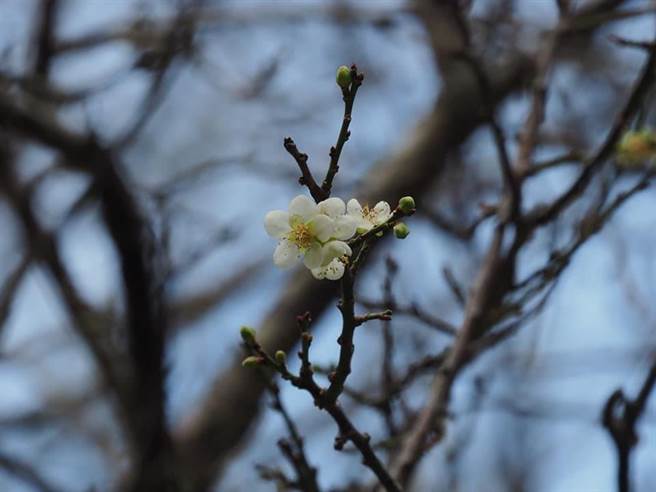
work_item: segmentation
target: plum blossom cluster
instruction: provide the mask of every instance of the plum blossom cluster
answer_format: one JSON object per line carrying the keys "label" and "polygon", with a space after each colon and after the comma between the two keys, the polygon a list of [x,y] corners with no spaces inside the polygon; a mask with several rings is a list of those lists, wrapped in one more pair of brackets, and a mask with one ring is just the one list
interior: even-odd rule
{"label": "plum blossom cluster", "polygon": [[304,195],[299,195],[290,202],[288,211],[276,210],[266,213],[264,224],[267,234],[279,240],[273,255],[274,264],[284,269],[293,266],[299,259],[310,270],[315,278],[320,279],[339,280],[344,274],[345,266],[353,252],[346,241],[387,221],[391,215],[389,203],[381,201],[372,208],[362,205],[355,199],[350,199],[346,205],[341,198],[332,197],[318,203]]}

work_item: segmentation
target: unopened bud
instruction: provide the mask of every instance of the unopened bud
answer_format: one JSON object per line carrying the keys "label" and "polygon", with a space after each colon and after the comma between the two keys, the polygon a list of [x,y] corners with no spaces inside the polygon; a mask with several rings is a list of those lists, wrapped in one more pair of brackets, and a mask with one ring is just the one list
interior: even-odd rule
{"label": "unopened bud", "polygon": [[398,204],[398,208],[405,214],[410,214],[414,212],[415,208],[415,202],[412,196],[404,196],[399,200]]}
{"label": "unopened bud", "polygon": [[249,356],[244,359],[241,364],[243,368],[254,368],[259,366],[263,364],[264,360],[262,357],[258,356]]}
{"label": "unopened bud", "polygon": [[279,350],[275,352],[275,359],[278,364],[283,365],[286,363],[286,355],[284,351],[280,350]]}
{"label": "unopened bud", "polygon": [[253,344],[255,343],[255,339],[256,333],[254,329],[250,327],[246,326],[242,326],[240,329],[240,334],[242,338],[243,341],[247,344]]}
{"label": "unopened bud", "polygon": [[630,166],[642,163],[644,161],[652,158],[656,156],[656,133],[652,130],[647,129],[638,131],[630,131],[625,133],[617,147],[618,159],[619,164],[625,166]]}
{"label": "unopened bud", "polygon": [[337,70],[336,77],[336,81],[339,86],[344,89],[347,89],[352,82],[351,71],[347,66],[341,65]]}
{"label": "unopened bud", "polygon": [[393,231],[396,238],[400,239],[404,239],[409,235],[410,231],[408,227],[405,223],[401,222],[394,226]]}

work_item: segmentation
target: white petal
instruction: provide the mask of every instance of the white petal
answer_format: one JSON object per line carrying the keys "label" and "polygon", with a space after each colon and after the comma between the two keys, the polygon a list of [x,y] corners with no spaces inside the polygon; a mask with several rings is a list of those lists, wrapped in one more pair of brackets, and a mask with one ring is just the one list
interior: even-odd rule
{"label": "white petal", "polygon": [[305,252],[303,262],[305,266],[309,269],[313,269],[321,266],[323,257],[322,247],[320,245],[316,244],[309,249]]}
{"label": "white petal", "polygon": [[356,231],[358,234],[362,234],[370,230],[373,226],[373,224],[368,220],[363,217],[360,217],[355,219],[356,225]]}
{"label": "white petal", "polygon": [[344,275],[345,269],[345,264],[341,261],[335,257],[328,265],[321,267],[312,269],[311,271],[314,277],[318,279],[322,279],[326,278],[330,280],[336,280],[340,279]]}
{"label": "white petal", "polygon": [[274,211],[271,211],[266,214],[264,222],[265,229],[268,234],[273,237],[279,238],[291,230],[289,223],[289,213],[279,210]]}
{"label": "white petal", "polygon": [[338,259],[334,259],[329,265],[323,268],[324,269],[323,273],[326,279],[333,280],[337,280],[341,279],[344,274],[345,270],[345,266],[343,262]]}
{"label": "white petal", "polygon": [[358,222],[355,218],[350,216],[343,215],[335,218],[334,231],[334,237],[338,239],[345,240],[349,239],[355,234]]}
{"label": "white petal", "polygon": [[310,219],[318,213],[316,205],[312,199],[304,195],[299,195],[293,199],[290,203],[289,208],[289,212],[291,216],[300,216],[304,222]]}
{"label": "white petal", "polygon": [[341,257],[345,255],[351,257],[352,251],[348,244],[344,242],[340,241],[331,241],[323,246],[323,258],[322,265],[324,266],[330,263],[333,259]]}
{"label": "white petal", "polygon": [[333,219],[341,215],[345,215],[345,204],[340,198],[334,197],[321,201],[318,205],[318,212],[326,215]]}
{"label": "white petal", "polygon": [[298,247],[294,244],[286,240],[282,240],[278,245],[275,250],[273,256],[273,260],[275,265],[281,268],[287,268],[293,266],[297,259],[299,255],[299,251]]}
{"label": "white petal", "polygon": [[312,232],[320,241],[324,242],[328,240],[333,236],[334,232],[334,221],[327,216],[322,214],[320,214],[313,217],[312,220],[307,223],[310,228]]}
{"label": "white petal", "polygon": [[384,201],[379,201],[373,209],[372,214],[371,214],[375,224],[378,225],[388,220],[391,214],[391,209],[389,204]]}
{"label": "white petal", "polygon": [[347,211],[348,215],[350,215],[358,217],[362,217],[362,208],[360,204],[357,199],[353,198],[348,201],[347,206]]}

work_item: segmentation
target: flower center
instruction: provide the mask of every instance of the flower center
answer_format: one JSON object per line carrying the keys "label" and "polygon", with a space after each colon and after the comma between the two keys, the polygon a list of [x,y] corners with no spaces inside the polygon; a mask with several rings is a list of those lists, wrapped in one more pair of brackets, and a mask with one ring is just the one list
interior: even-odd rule
{"label": "flower center", "polygon": [[299,249],[304,250],[309,248],[315,240],[315,237],[311,230],[309,226],[303,223],[296,223],[292,228],[290,232],[287,237],[287,240],[293,243],[299,247]]}
{"label": "flower center", "polygon": [[368,221],[373,223],[375,218],[376,214],[373,209],[370,209],[368,205],[365,205],[362,209],[362,215],[364,219]]}

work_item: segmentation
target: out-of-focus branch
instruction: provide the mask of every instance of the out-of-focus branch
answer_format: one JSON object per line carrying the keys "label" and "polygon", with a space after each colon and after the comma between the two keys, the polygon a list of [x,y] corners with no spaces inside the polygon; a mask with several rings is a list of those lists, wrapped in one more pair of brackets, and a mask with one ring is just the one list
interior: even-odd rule
{"label": "out-of-focus branch", "polygon": [[31,256],[25,256],[7,278],[2,286],[2,290],[0,292],[0,333],[2,333],[6,322],[11,312],[12,304],[19,289],[20,282],[21,282],[29,268],[31,261]]}
{"label": "out-of-focus branch", "polygon": [[502,254],[502,245],[505,235],[505,228],[501,223],[496,229],[494,237],[467,304],[464,320],[452,347],[434,379],[427,402],[405,438],[402,446],[392,465],[392,474],[403,485],[407,484],[419,460],[423,456],[428,439],[435,443],[441,440],[445,431],[444,417],[452,386],[459,371],[468,361],[469,344],[480,336],[488,323],[490,310],[496,307],[512,282],[512,274],[515,257],[514,253]]}
{"label": "out-of-focus branch", "polygon": [[648,399],[656,386],[656,361],[651,366],[636,398],[632,400],[626,397],[622,389],[617,389],[607,400],[602,413],[602,422],[612,438],[616,448],[618,459],[617,484],[619,492],[630,492],[631,488],[630,465],[631,453],[638,442],[638,435],[636,427],[646,408]]}
{"label": "out-of-focus branch", "polygon": [[[504,311],[516,309],[524,304],[503,305],[503,298],[515,289],[513,283],[515,264],[518,253],[536,228],[551,220],[586,189],[594,172],[610,154],[620,133],[640,103],[645,92],[645,86],[651,79],[651,69],[653,62],[650,57],[624,109],[613,126],[609,136],[595,157],[594,164],[582,172],[584,179],[580,179],[562,196],[570,198],[565,204],[563,198],[557,198],[546,210],[557,210],[543,222],[534,218],[527,220],[519,216],[513,218],[515,232],[511,245],[506,249],[501,247],[507,237],[504,220],[498,225],[466,307],[465,318],[447,358],[435,377],[428,400],[403,442],[399,454],[395,457],[392,468],[393,475],[403,486],[408,483],[417,464],[428,448],[429,436],[431,444],[441,441],[445,431],[445,417],[453,383],[459,371],[468,363],[467,356],[468,346],[474,342],[484,333],[505,317]],[[615,206],[610,206],[608,214],[597,217],[592,211],[590,217],[596,220],[590,233],[581,235],[586,241],[624,201],[630,196],[647,185],[649,177],[622,196]],[[552,290],[548,290],[535,309],[528,311],[525,316],[540,310]],[[509,325],[505,331],[512,333],[521,325],[521,317],[518,321]],[[506,189],[504,199],[512,202],[512,189]],[[558,275],[549,277],[547,285],[554,286]]]}
{"label": "out-of-focus branch", "polygon": [[246,266],[219,284],[211,286],[204,290],[184,298],[171,301],[169,308],[169,313],[171,326],[169,334],[173,334],[207,314],[210,310],[215,309],[227,298],[259,273],[271,261],[267,258]]}
{"label": "out-of-focus branch", "polygon": [[108,387],[113,390],[122,405],[127,405],[128,398],[123,383],[123,376],[116,370],[121,365],[113,365],[121,358],[102,337],[102,331],[99,327],[100,320],[95,316],[95,312],[82,298],[75,287],[62,261],[54,238],[43,229],[32,212],[30,196],[21,189],[14,174],[8,148],[0,146],[0,185],[22,223],[30,256],[44,264],[54,279],[76,330],[93,354]]}
{"label": "out-of-focus branch", "polygon": [[59,5],[59,0],[41,0],[41,8],[39,13],[35,47],[36,49],[34,67],[34,72],[40,79],[45,79],[48,74],[55,45],[54,33]]}
{"label": "out-of-focus branch", "polygon": [[31,465],[10,456],[4,453],[0,452],[0,468],[11,475],[31,486],[40,492],[59,492],[60,489],[51,484],[42,477]]}
{"label": "out-of-focus branch", "polygon": [[[103,148],[92,136],[82,136],[69,131],[34,108],[29,112],[0,95],[0,124],[6,131],[15,132],[49,146],[65,157],[68,164],[91,175],[103,209],[103,217],[120,257],[127,317],[127,334],[132,373],[129,397],[125,411],[129,424],[131,443],[137,455],[134,477],[134,491],[146,488],[161,490],[176,490],[174,484],[177,479],[173,465],[172,445],[166,427],[164,411],[164,374],[163,357],[166,332],[162,285],[157,276],[157,253],[153,239],[135,199],[120,174],[116,159],[110,149]],[[38,223],[31,216],[30,205],[14,186],[7,191],[20,206],[27,230],[39,235]],[[57,259],[56,246],[52,243],[49,252],[50,259]],[[64,279],[64,269],[60,264],[56,277]],[[37,248],[42,246],[45,236],[41,236],[34,244]],[[1,166],[5,174],[9,172],[9,162]],[[87,343],[94,343],[92,337],[85,337]]]}
{"label": "out-of-focus branch", "polygon": [[631,119],[639,109],[646,93],[652,86],[656,75],[656,45],[652,45],[648,57],[625,105],[619,113],[605,139],[596,152],[589,158],[584,161],[584,167],[579,176],[575,181],[560,197],[547,207],[543,209],[538,209],[529,214],[529,220],[536,224],[541,225],[548,223],[575,201],[584,191],[598,170],[612,154],[622,133],[626,128]]}

